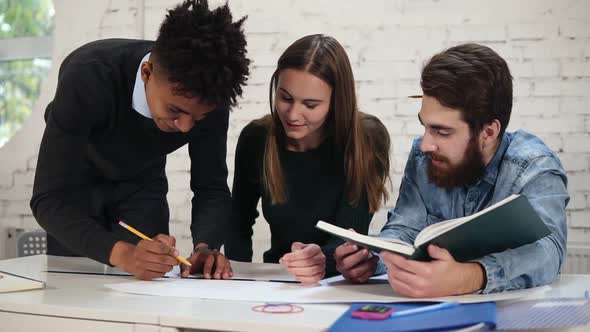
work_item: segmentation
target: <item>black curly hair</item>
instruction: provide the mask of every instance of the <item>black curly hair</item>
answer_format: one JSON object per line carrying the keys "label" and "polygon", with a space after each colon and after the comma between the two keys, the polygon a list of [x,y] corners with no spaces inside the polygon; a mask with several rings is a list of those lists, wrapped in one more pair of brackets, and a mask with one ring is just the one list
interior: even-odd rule
{"label": "black curly hair", "polygon": [[243,17],[236,22],[232,22],[232,15],[227,3],[211,11],[207,0],[186,0],[181,4],[169,11],[159,30],[159,34],[152,51],[156,63],[166,76],[169,82],[175,83],[175,94],[191,97],[199,97],[203,103],[229,107],[235,105],[237,97],[242,95],[242,87],[245,83],[249,74],[248,66],[250,61],[246,56],[246,41],[242,25],[247,17]]}

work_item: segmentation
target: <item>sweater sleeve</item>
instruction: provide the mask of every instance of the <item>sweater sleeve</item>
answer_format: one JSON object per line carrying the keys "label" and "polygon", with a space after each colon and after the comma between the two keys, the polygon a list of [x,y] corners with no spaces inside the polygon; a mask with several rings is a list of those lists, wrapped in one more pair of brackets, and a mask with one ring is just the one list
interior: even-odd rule
{"label": "sweater sleeve", "polygon": [[110,69],[99,63],[87,63],[83,64],[72,64],[62,67],[55,96],[52,102],[48,105],[46,113],[46,125],[40,146],[33,188],[33,195],[30,203],[33,214],[41,227],[65,246],[73,251],[104,263],[108,264],[112,247],[119,239],[107,230],[96,220],[90,216],[89,206],[90,178],[85,158],[90,134],[104,123],[107,114],[115,108],[114,91],[110,91]]}
{"label": "sweater sleeve", "polygon": [[[345,192],[343,193],[343,197],[336,215],[335,225],[347,229],[352,228],[357,232],[365,235],[368,234],[369,226],[373,216],[373,214],[369,212],[368,202],[366,193],[362,196],[357,206],[353,206],[348,203]],[[344,241],[337,237],[331,236],[327,243],[322,246],[322,250],[326,258],[326,277],[337,275],[336,264],[334,258],[334,252],[337,247],[344,243]]]}
{"label": "sweater sleeve", "polygon": [[252,261],[253,250],[252,245],[253,226],[258,215],[257,206],[261,196],[259,189],[265,134],[263,131],[258,131],[254,124],[250,124],[242,130],[236,147],[234,177],[232,190],[233,208],[233,212],[226,236],[225,247],[225,253],[228,258],[235,260],[248,262]]}
{"label": "sweater sleeve", "polygon": [[194,245],[203,242],[208,244],[210,248],[219,249],[223,242],[223,237],[231,212],[231,199],[227,182],[228,171],[226,162],[227,136],[229,121],[229,109],[219,109],[214,111],[205,119],[194,125],[199,127],[189,143],[189,153],[191,161],[191,177],[190,186],[193,193],[192,204],[192,214],[191,231]]}

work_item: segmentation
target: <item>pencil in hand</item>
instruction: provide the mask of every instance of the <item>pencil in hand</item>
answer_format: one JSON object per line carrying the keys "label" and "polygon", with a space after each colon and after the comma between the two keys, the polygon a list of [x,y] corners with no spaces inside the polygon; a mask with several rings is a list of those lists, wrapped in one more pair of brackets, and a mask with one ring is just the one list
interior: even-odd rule
{"label": "pencil in hand", "polygon": [[[153,241],[153,240],[142,233],[133,227],[128,225],[122,221],[119,221],[118,224],[136,235],[144,240]],[[192,266],[193,265],[184,258],[179,255],[179,256],[174,257],[182,263],[188,266]]]}

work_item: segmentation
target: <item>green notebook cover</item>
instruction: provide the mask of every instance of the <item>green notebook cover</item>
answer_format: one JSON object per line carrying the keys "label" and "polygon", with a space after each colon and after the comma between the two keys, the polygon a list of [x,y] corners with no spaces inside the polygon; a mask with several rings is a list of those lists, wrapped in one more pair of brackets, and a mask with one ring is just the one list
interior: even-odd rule
{"label": "green notebook cover", "polygon": [[518,247],[535,242],[551,233],[542,220],[534,210],[525,196],[520,195],[516,198],[453,229],[442,234],[419,246],[410,258],[415,260],[426,261],[431,260],[427,252],[427,247],[431,243],[448,250],[456,261],[465,262],[491,254]]}

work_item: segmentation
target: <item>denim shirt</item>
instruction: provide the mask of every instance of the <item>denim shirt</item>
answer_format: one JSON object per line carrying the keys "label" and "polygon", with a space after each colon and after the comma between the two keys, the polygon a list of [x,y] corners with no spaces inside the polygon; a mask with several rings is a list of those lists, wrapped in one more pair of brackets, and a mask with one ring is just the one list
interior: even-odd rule
{"label": "denim shirt", "polygon": [[[500,144],[492,160],[487,166],[483,176],[474,185],[446,190],[430,182],[427,175],[427,156],[418,149],[423,138],[415,139],[405,169],[396,206],[388,212],[388,219],[379,236],[399,239],[412,244],[418,233],[427,226],[445,220],[470,215],[513,194],[521,194],[526,196],[535,210],[550,230],[551,234],[533,243],[482,257],[473,261],[480,263],[485,270],[487,281],[483,293],[497,292],[514,289],[527,288],[551,283],[557,276],[566,253],[567,234],[566,215],[565,209],[569,200],[565,170],[556,155],[537,137],[521,130],[511,133],[504,133]],[[377,274],[387,273],[385,265],[380,260],[377,270]]]}

